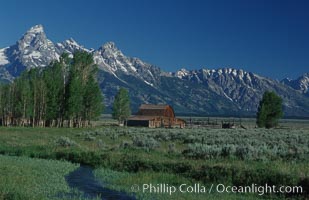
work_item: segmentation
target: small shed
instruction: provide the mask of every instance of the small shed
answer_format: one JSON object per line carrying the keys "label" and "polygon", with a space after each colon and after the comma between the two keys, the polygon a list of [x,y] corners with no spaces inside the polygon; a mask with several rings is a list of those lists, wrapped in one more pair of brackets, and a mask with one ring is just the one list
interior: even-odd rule
{"label": "small shed", "polygon": [[185,126],[185,121],[181,119],[175,117],[175,114],[173,108],[169,105],[165,105],[161,104],[157,105],[151,104],[142,104],[139,108],[137,115],[129,117],[127,121],[127,125],[130,126],[139,126],[155,128],[158,127],[175,127],[184,128]]}

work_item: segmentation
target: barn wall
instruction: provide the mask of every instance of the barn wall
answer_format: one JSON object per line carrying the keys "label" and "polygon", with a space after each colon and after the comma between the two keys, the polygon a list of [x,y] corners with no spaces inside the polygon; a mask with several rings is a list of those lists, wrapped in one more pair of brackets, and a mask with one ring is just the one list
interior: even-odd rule
{"label": "barn wall", "polygon": [[185,124],[185,121],[175,118],[175,114],[173,109],[172,107],[168,105],[164,106],[160,105],[150,105],[142,104],[137,115],[128,120],[128,126],[133,126],[154,127],[152,128],[161,127],[177,127],[184,128]]}
{"label": "barn wall", "polygon": [[149,120],[128,120],[127,122],[127,126],[138,126],[145,127],[149,127]]}

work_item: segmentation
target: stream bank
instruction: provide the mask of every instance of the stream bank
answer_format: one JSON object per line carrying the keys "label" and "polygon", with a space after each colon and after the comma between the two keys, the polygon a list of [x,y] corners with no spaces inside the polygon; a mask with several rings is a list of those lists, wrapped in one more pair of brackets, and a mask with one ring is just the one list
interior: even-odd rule
{"label": "stream bank", "polygon": [[105,185],[94,178],[93,169],[89,166],[81,165],[79,168],[69,174],[65,177],[66,181],[70,187],[78,190],[84,193],[84,198],[91,199],[99,197],[100,199],[105,200],[136,200],[136,198],[135,197],[125,193],[109,189],[103,186]]}

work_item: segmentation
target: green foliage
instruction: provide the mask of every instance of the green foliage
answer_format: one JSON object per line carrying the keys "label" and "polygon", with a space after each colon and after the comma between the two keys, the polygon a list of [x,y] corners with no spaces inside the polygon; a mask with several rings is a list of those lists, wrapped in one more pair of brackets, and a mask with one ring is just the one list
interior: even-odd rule
{"label": "green foliage", "polygon": [[89,119],[96,119],[102,113],[104,109],[103,100],[103,96],[101,91],[99,85],[95,79],[95,74],[94,74],[90,76],[86,84],[85,89],[83,102],[85,111],[84,112],[84,118]]}
{"label": "green foliage", "polygon": [[87,141],[93,141],[97,138],[89,134],[86,134],[84,140]]}
{"label": "green foliage", "polygon": [[64,136],[61,136],[61,137],[56,140],[55,139],[55,144],[59,146],[66,147],[74,146],[78,144],[77,143],[69,138]]}
{"label": "green foliage", "polygon": [[125,149],[127,149],[131,147],[132,145],[133,144],[129,141],[123,140],[125,141],[122,141],[119,147]]}
{"label": "green foliage", "polygon": [[112,114],[113,118],[118,120],[119,123],[123,123],[124,119],[125,120],[131,115],[130,102],[128,91],[124,88],[120,88],[118,92],[115,97],[115,99],[113,105],[113,110]]}
{"label": "green foliage", "polygon": [[160,147],[160,143],[153,138],[151,137],[133,137],[133,146],[143,148],[147,150],[147,151],[155,149]]}
{"label": "green foliage", "polygon": [[173,154],[171,153],[176,153],[177,152],[175,143],[170,143],[168,146],[168,153]]}
{"label": "green foliage", "polygon": [[263,127],[270,128],[277,126],[278,122],[278,118],[279,119],[283,116],[282,105],[282,99],[273,92],[268,92],[267,90],[264,94],[262,99],[259,104],[257,115],[257,124],[259,127]]}
{"label": "green foliage", "polygon": [[219,157],[219,156],[221,153],[221,148],[216,145],[208,145],[196,143],[192,144],[189,144],[188,149],[185,150],[184,153],[186,156],[196,158],[205,159],[209,159]]}
{"label": "green foliage", "polygon": [[8,126],[37,126],[42,127],[49,126],[53,127],[55,126],[60,127],[64,126],[65,122],[71,127],[86,127],[90,125],[90,120],[96,119],[103,111],[103,97],[98,83],[96,79],[97,75],[97,66],[94,64],[92,55],[85,52],[77,52],[73,54],[73,59],[69,59],[68,54],[63,54],[58,61],[54,61],[47,67],[43,69],[35,68],[25,72],[11,84],[0,86],[0,114],[2,118],[1,125]]}
{"label": "green foliage", "polygon": [[68,98],[67,105],[67,111],[69,119],[74,120],[79,120],[80,116],[81,118],[81,113],[83,109],[83,89],[80,77],[72,73],[72,75],[70,78],[69,83],[67,87],[68,87],[67,100]]}
{"label": "green foliage", "polygon": [[71,195],[77,192],[73,192],[66,183],[65,179],[65,175],[78,168],[78,166],[68,162],[53,161],[40,159],[34,159],[22,157],[14,157],[4,156],[0,155],[0,199],[9,200],[35,200],[56,199],[56,196],[60,194],[64,195]]}
{"label": "green foliage", "polygon": [[[204,128],[180,129],[158,129],[123,127],[107,127],[80,129],[51,128],[47,129],[39,128],[32,129],[17,127],[0,127],[0,154],[16,155],[40,158],[64,160],[93,166],[97,169],[101,167],[116,170],[135,178],[122,178],[121,174],[115,180],[112,172],[105,178],[100,175],[100,179],[112,189],[117,185],[119,190],[130,190],[131,184],[154,183],[161,183],[174,184],[190,182],[200,182],[204,184],[213,183],[224,183],[232,185],[264,184],[285,185],[301,185],[305,188],[308,183],[309,171],[308,164],[309,144],[309,133],[307,129],[250,129],[245,130],[237,129],[208,129]],[[68,146],[55,145],[55,140],[59,139],[62,135],[77,142],[79,146]],[[207,196],[207,199],[223,199],[221,194]],[[95,137],[95,140],[84,140],[88,137]],[[172,198],[181,199],[182,194]],[[240,199],[241,195],[236,195],[234,199]],[[160,199],[170,199],[166,195]],[[276,196],[269,196],[269,199],[275,199]],[[188,199],[196,198],[196,196],[189,196]],[[113,178],[111,182],[107,181],[109,177]],[[205,195],[197,198],[205,199]],[[281,200],[285,196],[277,196]]]}
{"label": "green foliage", "polygon": [[52,123],[52,120],[64,118],[65,112],[65,100],[66,86],[67,80],[69,76],[70,58],[69,60],[68,54],[63,54],[60,58],[60,62],[53,62],[49,67],[44,70],[43,75],[44,80],[48,89],[47,92],[47,99],[46,120],[50,123]]}
{"label": "green foliage", "polygon": [[70,70],[71,75],[68,81],[68,92],[67,97],[68,101],[67,106],[69,119],[74,122],[75,125],[79,127],[83,126],[83,122],[86,123],[90,121],[88,120],[94,119],[100,115],[103,111],[103,97],[98,84],[96,80],[97,67],[94,63],[92,55],[84,52],[75,52],[74,56]]}
{"label": "green foliage", "polygon": [[[181,173],[156,172],[152,171],[140,171],[136,173],[129,172],[123,171],[116,171],[113,169],[99,168],[94,171],[95,177],[102,182],[106,183],[106,186],[111,189],[119,191],[124,191],[135,196],[137,199],[144,200],[167,200],[193,200],[203,200],[207,199],[212,200],[250,200],[267,199],[271,200],[278,199],[283,199],[274,197],[276,196],[271,196],[263,195],[263,197],[258,197],[260,196],[256,194],[222,193],[217,193],[214,189],[211,193],[185,192],[181,193],[178,189],[176,192],[171,195],[167,192],[163,192],[151,193],[146,190],[143,193],[141,190],[133,192],[131,189],[132,185],[137,185],[141,188],[143,184],[147,184],[151,183],[154,187],[163,183],[167,185],[172,186],[178,187],[183,184],[194,186],[194,184],[198,183],[202,186],[206,186],[206,188],[210,188],[213,182],[215,188],[217,182],[211,181],[203,182],[197,181],[191,178],[183,177]],[[205,166],[199,173],[205,178],[206,176],[213,177],[217,177],[220,173],[225,172],[228,174],[247,175],[243,170],[239,171],[236,171],[240,168],[234,169],[222,169],[221,167],[217,167],[216,170],[212,170],[212,168],[208,168]],[[263,173],[264,176],[268,173],[260,171],[257,173]],[[226,183],[226,179],[219,182],[222,183]],[[243,177],[234,177],[239,180]],[[276,174],[269,172],[275,176]],[[251,181],[248,185],[252,185]]]}

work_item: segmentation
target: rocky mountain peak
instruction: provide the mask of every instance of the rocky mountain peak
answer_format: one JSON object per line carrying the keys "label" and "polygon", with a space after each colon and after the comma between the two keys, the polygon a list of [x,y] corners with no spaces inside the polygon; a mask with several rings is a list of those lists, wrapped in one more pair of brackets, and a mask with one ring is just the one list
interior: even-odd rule
{"label": "rocky mountain peak", "polygon": [[101,47],[104,49],[109,49],[118,50],[114,42],[110,41],[106,43]]}
{"label": "rocky mountain peak", "polygon": [[139,60],[125,56],[116,46],[114,42],[108,42],[103,45],[96,51],[94,53],[94,61],[104,70],[110,72],[114,75],[117,76],[116,74],[120,73],[131,74],[136,74],[137,70],[137,68],[143,67],[146,65],[142,62],[138,62]]}
{"label": "rocky mountain peak", "polygon": [[309,73],[306,73],[304,74],[295,80],[287,78],[281,80],[281,84],[282,83],[289,86],[294,89],[309,96]]}
{"label": "rocky mountain peak", "polygon": [[72,38],[69,39],[64,41],[64,43],[71,44],[69,45],[76,46],[81,46]]}
{"label": "rocky mountain peak", "polygon": [[76,51],[80,51],[93,52],[85,48],[81,45],[76,42],[73,38],[69,38],[71,39],[66,40],[61,43],[57,43],[56,46],[57,51],[60,56],[63,52],[67,53],[72,57],[74,52]]}
{"label": "rocky mountain peak", "polygon": [[307,93],[308,95],[309,91],[309,73],[306,73],[304,74],[295,81],[298,81],[300,86],[300,90],[304,93]]}
{"label": "rocky mountain peak", "polygon": [[47,46],[52,44],[52,42],[48,40],[45,33],[42,25],[36,25],[28,30],[21,38],[21,39],[17,41],[18,49],[22,50],[23,49],[27,49],[31,48],[34,49],[47,48]]}
{"label": "rocky mountain peak", "polygon": [[23,70],[32,68],[37,67],[43,67],[49,64],[51,61],[60,58],[56,51],[54,44],[48,39],[45,33],[42,25],[36,25],[29,29],[16,43],[16,44],[11,46],[5,50],[5,55],[10,63],[6,65],[6,70],[14,77],[19,75]]}
{"label": "rocky mountain peak", "polygon": [[27,32],[28,34],[35,33],[33,34],[43,33],[44,31],[44,29],[42,25],[40,24],[38,25],[36,25],[30,28]]}
{"label": "rocky mountain peak", "polygon": [[181,68],[181,69],[176,72],[175,71],[175,76],[179,78],[181,78],[187,76],[190,72],[184,68]]}
{"label": "rocky mountain peak", "polygon": [[260,99],[262,98],[264,91],[274,91],[283,98],[285,113],[291,116],[309,116],[309,101],[308,97],[309,79],[309,74],[307,73],[295,80],[291,80],[287,79],[281,83],[259,75],[239,69],[228,67],[216,69],[209,69],[205,68],[193,70],[181,69],[176,72],[167,73],[154,65],[145,62],[141,59],[124,55],[116,46],[114,42],[107,42],[96,50],[85,48],[72,38],[55,44],[48,39],[45,33],[42,25],[36,25],[28,30],[15,45],[6,48],[0,49],[0,81],[10,82],[22,72],[35,67],[45,67],[52,61],[58,59],[61,54],[65,52],[72,56],[75,51],[86,51],[92,54],[95,62],[99,68],[99,81],[107,101],[107,106],[110,106],[119,87],[125,87],[129,89],[134,106],[137,108],[140,103],[165,103],[173,105],[176,110],[183,113],[214,114],[251,114],[255,113]]}
{"label": "rocky mountain peak", "polygon": [[124,57],[123,53],[117,48],[114,42],[107,42],[98,49],[104,57],[116,58],[117,57]]}

